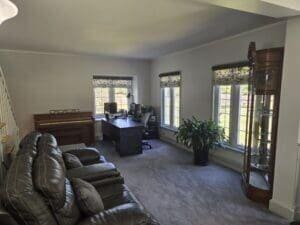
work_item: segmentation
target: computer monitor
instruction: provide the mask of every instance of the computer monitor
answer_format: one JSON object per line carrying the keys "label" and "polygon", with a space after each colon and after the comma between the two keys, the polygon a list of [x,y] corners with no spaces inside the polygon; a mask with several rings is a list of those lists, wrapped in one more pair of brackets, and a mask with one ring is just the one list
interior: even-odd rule
{"label": "computer monitor", "polygon": [[112,102],[110,103],[104,103],[104,109],[105,113],[114,114],[118,113],[117,112],[117,104],[116,102]]}

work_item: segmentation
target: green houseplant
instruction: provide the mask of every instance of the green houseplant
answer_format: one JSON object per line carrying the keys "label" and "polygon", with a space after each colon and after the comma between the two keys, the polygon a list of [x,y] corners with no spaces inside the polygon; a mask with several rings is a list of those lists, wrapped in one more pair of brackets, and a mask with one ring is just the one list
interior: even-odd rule
{"label": "green houseplant", "polygon": [[208,158],[209,150],[217,146],[221,146],[224,139],[224,131],[218,124],[213,121],[207,121],[199,120],[194,117],[191,119],[183,119],[182,123],[179,127],[176,133],[176,141],[182,144],[188,148],[192,148],[194,153],[194,164],[204,166],[208,164]]}

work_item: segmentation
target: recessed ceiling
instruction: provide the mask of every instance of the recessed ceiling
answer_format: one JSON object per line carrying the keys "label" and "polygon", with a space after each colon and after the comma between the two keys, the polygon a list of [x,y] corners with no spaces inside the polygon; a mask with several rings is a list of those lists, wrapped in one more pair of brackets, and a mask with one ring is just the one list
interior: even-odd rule
{"label": "recessed ceiling", "polygon": [[0,26],[0,49],[9,49],[54,52],[104,55],[121,57],[142,58],[152,58],[172,52],[189,48],[277,21],[271,18],[211,5],[192,0],[90,0],[86,1],[78,0],[13,0],[19,10],[17,17],[7,21]]}

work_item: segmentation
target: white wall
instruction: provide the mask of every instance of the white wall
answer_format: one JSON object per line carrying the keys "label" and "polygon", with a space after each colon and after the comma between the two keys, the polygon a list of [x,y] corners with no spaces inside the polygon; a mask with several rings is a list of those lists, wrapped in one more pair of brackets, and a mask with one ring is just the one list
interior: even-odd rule
{"label": "white wall", "polygon": [[46,113],[51,109],[55,109],[78,108],[83,111],[92,111],[93,109],[92,75],[98,74],[107,75],[131,75],[136,76],[138,86],[139,102],[148,104],[150,100],[150,61],[92,56],[70,55],[29,52],[0,50],[0,62],[6,78],[9,91],[12,99],[13,107],[16,113],[16,117],[20,130],[21,136],[25,134],[33,129],[33,114],[38,113]]}
{"label": "white wall", "polygon": [[300,18],[299,18],[289,20],[287,24],[286,36],[285,53],[282,85],[280,105],[277,147],[275,170],[275,174],[273,198],[270,204],[271,209],[284,216],[289,218],[293,217],[295,194],[297,183],[297,174],[298,170],[297,165],[297,153],[299,149],[297,145],[298,125],[300,118],[300,95],[299,91],[300,79],[299,69],[300,63]]}
{"label": "white wall", "polygon": [[[281,23],[241,34],[233,37],[218,41],[196,48],[160,57],[153,61],[152,68],[151,102],[156,108],[159,113],[160,109],[159,73],[178,70],[182,71],[182,113],[181,118],[189,118],[193,115],[197,116],[202,119],[208,119],[211,117],[212,89],[212,72],[211,67],[215,65],[246,60],[247,56],[248,46],[250,41],[255,41],[258,49],[277,47],[284,47],[285,35],[285,24]],[[214,152],[214,160],[222,163],[236,170],[241,171],[242,167],[242,163],[243,154],[228,150],[221,150]],[[174,135],[166,130],[161,130],[161,136],[165,139],[174,140]]]}

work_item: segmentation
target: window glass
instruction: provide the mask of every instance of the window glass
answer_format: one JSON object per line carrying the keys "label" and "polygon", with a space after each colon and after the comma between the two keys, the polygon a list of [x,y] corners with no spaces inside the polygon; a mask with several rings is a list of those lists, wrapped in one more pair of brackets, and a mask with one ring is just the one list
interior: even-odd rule
{"label": "window glass", "polygon": [[128,97],[127,99],[128,89],[126,88],[114,88],[114,100],[117,104],[117,108],[118,112],[120,110],[127,110],[128,112]]}
{"label": "window glass", "polygon": [[163,109],[164,110],[163,113],[163,119],[164,119],[163,121],[164,125],[169,125],[171,124],[170,119],[171,100],[171,93],[170,95],[171,88],[167,87],[165,89],[164,87],[163,94],[163,100],[164,104]]}
{"label": "window glass", "polygon": [[173,90],[173,102],[174,100],[173,109],[173,126],[177,128],[179,127],[180,121],[180,88],[178,87],[174,87]]}
{"label": "window glass", "polygon": [[226,138],[229,138],[230,132],[230,125],[231,99],[231,86],[229,85],[220,85],[219,88],[219,96],[218,115],[218,122],[219,126],[223,127],[224,129],[225,134]]}
{"label": "window glass", "polygon": [[104,104],[105,102],[109,102],[109,88],[104,88],[96,87],[98,88],[94,88],[95,104],[95,114],[104,114]]}
{"label": "window glass", "polygon": [[247,115],[248,94],[248,85],[246,84],[244,85],[240,85],[239,88],[239,108],[238,127],[238,132],[237,139],[238,137],[237,143],[238,145],[245,146],[246,131]]}

